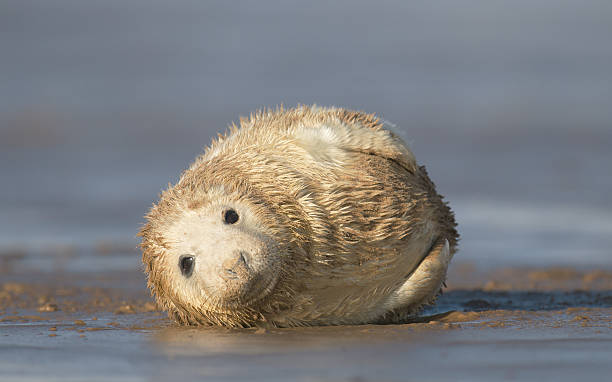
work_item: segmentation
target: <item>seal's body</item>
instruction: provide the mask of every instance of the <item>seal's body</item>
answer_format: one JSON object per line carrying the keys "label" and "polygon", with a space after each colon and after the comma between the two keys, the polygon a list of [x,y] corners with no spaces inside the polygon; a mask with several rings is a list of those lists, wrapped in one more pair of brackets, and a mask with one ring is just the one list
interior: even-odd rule
{"label": "seal's body", "polygon": [[374,116],[335,108],[299,107],[291,110],[264,111],[241,121],[240,129],[233,126],[228,134],[220,137],[182,175],[178,183],[162,193],[159,203],[152,208],[140,233],[149,287],[160,305],[179,323],[234,326],[282,326],[357,324],[379,322],[399,322],[411,316],[423,305],[433,301],[443,285],[448,264],[455,251],[458,236],[453,214],[437,193],[424,168],[417,165],[410,150]]}

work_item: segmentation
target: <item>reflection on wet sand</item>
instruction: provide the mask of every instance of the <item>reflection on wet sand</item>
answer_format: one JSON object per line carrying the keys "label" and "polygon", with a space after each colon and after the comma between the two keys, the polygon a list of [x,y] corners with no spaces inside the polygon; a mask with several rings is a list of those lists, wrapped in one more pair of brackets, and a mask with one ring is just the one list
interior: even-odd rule
{"label": "reflection on wet sand", "polygon": [[[156,308],[147,291],[143,274],[134,266],[124,269],[122,257],[134,256],[106,250],[70,256],[85,262],[77,267],[65,260],[59,268],[35,268],[36,264],[57,264],[53,257],[66,257],[61,253],[33,253],[9,257],[11,267],[2,268],[0,287],[0,349],[0,375],[15,376],[27,369],[29,374],[42,376],[53,370],[63,377],[96,375],[114,379],[118,370],[137,378],[150,375],[154,381],[184,377],[238,380],[248,378],[256,381],[295,380],[311,381],[314,376],[321,380],[402,380],[407,375],[446,378],[461,376],[469,379],[488,370],[513,369],[531,360],[525,354],[535,349],[547,355],[528,372],[529,377],[550,371],[546,364],[560,358],[572,360],[578,369],[588,367],[592,375],[605,375],[612,346],[612,271],[604,269],[582,269],[574,267],[520,267],[486,268],[458,261],[450,269],[447,288],[437,302],[413,320],[402,325],[377,325],[267,329],[260,328],[242,329],[179,327]],[[601,354],[582,361],[571,355],[575,346],[590,348],[608,346]],[[26,362],[10,349],[32,349],[29,353],[41,360],[36,366]],[[445,358],[445,367],[433,369],[427,364],[439,357]],[[107,270],[92,271],[101,257]],[[573,374],[559,371],[556,375],[561,380],[568,380]],[[505,358],[491,357],[492,348],[504,353]],[[77,365],[67,359],[82,360],[83,366]]]}

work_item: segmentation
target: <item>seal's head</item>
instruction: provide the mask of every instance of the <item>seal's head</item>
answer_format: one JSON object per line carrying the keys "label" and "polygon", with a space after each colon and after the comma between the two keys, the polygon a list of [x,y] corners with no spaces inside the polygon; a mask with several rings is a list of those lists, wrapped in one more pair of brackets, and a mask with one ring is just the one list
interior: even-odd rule
{"label": "seal's head", "polygon": [[[258,192],[242,183],[229,179],[224,184],[205,186],[200,183],[194,184],[188,171],[178,184],[163,193],[159,203],[153,207],[147,217],[148,221],[140,233],[142,237],[143,258],[149,278],[149,286],[160,304],[177,321],[188,324],[217,324],[233,326],[246,326],[262,319],[261,312],[277,310],[283,306],[287,294],[282,291],[283,280],[290,278],[292,257],[291,235],[287,228],[286,216],[275,211],[273,205],[258,197]],[[220,181],[218,172],[210,171],[216,180]],[[207,174],[199,173],[196,179],[205,179]]]}
{"label": "seal's head", "polygon": [[270,237],[252,205],[244,201],[226,194],[221,187],[208,190],[207,201],[199,203],[183,211],[181,216],[168,227],[165,235],[170,246],[167,256],[163,259],[165,268],[174,273],[174,286],[178,295],[184,295],[189,302],[204,297],[215,305],[234,308],[239,305],[247,305],[267,295],[274,286],[277,280],[281,261],[275,241]]}

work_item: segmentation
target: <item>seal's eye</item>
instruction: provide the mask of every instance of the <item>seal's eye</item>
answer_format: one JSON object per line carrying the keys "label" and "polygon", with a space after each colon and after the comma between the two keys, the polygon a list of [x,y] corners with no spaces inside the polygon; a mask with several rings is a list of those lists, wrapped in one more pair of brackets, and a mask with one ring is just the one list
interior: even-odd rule
{"label": "seal's eye", "polygon": [[188,277],[190,277],[193,271],[194,266],[195,262],[195,258],[192,256],[188,255],[184,255],[179,258],[179,267],[183,276]]}
{"label": "seal's eye", "polygon": [[229,209],[225,211],[223,216],[225,224],[234,224],[239,220],[239,216],[237,212],[233,209]]}

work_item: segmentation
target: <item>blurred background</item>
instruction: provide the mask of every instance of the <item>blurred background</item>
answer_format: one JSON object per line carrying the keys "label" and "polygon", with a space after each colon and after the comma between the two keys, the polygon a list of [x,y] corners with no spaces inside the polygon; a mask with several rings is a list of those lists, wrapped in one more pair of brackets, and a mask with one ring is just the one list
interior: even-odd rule
{"label": "blurred background", "polygon": [[[0,6],[0,252],[6,258],[28,254],[32,259],[28,266],[49,270],[48,259],[58,253],[75,253],[68,267],[139,267],[136,234],[146,212],[157,197],[227,124],[262,107],[316,103],[374,112],[396,126],[396,131],[406,140],[456,212],[463,241],[455,260],[486,266],[503,264],[534,265],[612,266],[612,2],[551,0],[381,1],[157,1],[3,0]],[[115,261],[93,261],[92,253],[113,253]]]}

